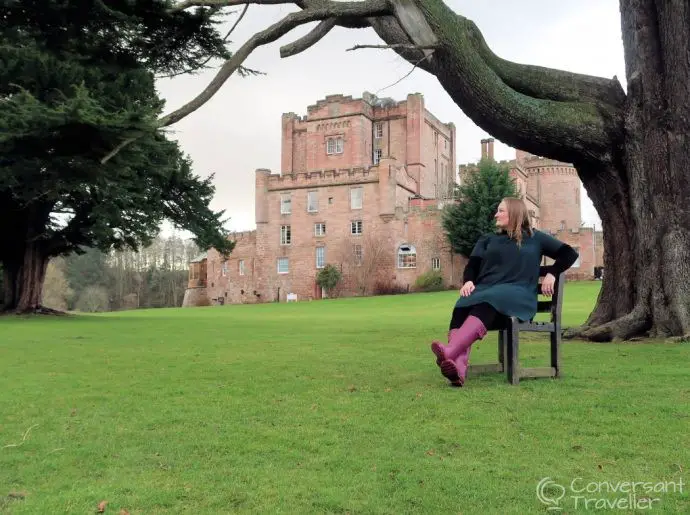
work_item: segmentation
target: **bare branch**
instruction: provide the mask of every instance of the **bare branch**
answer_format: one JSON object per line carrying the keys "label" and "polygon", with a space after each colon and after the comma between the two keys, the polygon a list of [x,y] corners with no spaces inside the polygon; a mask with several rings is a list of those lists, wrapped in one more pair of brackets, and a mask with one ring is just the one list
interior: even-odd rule
{"label": "bare branch", "polygon": [[311,32],[299,39],[291,43],[280,48],[280,58],[286,58],[302,52],[315,44],[328,34],[332,28],[336,26],[337,20],[336,18],[332,18],[321,21]]}
{"label": "bare branch", "polygon": [[182,11],[192,7],[210,7],[218,9],[219,8],[242,5],[255,4],[267,5],[288,4],[295,2],[288,0],[184,0],[168,9],[169,14]]}
{"label": "bare branch", "polygon": [[133,142],[137,138],[128,138],[123,141],[109,153],[101,160],[101,164],[105,164],[124,148]]}
{"label": "bare branch", "polygon": [[375,95],[377,95],[381,92],[398,84],[413,73],[417,69],[419,64],[423,61],[429,59],[429,56],[424,56],[416,63],[415,63],[410,71],[402,77],[393,83],[383,88],[382,88],[375,92]]}
{"label": "bare branch", "polygon": [[207,102],[257,47],[272,43],[296,27],[310,22],[322,20],[334,17],[367,17],[389,15],[393,12],[388,0],[372,0],[348,2],[325,1],[318,2],[317,7],[310,8],[299,12],[294,12],[262,31],[253,35],[231,58],[227,60],[206,88],[195,98],[177,110],[163,117],[160,121],[160,126],[164,127],[175,123],[196,110]]}
{"label": "bare branch", "polygon": [[[439,48],[439,45],[420,46],[412,44],[392,44],[390,45],[356,45],[346,50],[347,51],[351,51],[361,49],[405,49],[428,50],[434,50]],[[426,58],[426,56],[420,60],[420,61]]]}

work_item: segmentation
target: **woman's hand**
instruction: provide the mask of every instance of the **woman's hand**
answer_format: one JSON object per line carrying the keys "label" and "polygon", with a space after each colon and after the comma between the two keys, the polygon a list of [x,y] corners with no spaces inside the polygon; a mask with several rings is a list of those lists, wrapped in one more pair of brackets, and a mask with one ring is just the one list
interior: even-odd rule
{"label": "woman's hand", "polygon": [[474,290],[475,288],[474,283],[471,281],[467,281],[462,287],[460,291],[461,292],[461,296],[466,297],[470,295]]}
{"label": "woman's hand", "polygon": [[542,295],[550,296],[554,294],[555,277],[553,274],[549,273],[544,276],[542,283]]}

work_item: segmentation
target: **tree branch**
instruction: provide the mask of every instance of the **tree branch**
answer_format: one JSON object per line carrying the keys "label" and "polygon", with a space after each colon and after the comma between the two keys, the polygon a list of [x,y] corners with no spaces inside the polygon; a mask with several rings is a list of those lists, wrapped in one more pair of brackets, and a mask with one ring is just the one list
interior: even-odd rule
{"label": "tree branch", "polygon": [[294,12],[262,31],[253,35],[231,58],[227,60],[207,87],[195,98],[179,109],[163,117],[160,121],[160,126],[164,127],[175,123],[196,110],[208,101],[256,48],[275,41],[296,27],[310,22],[322,20],[334,17],[367,17],[391,14],[391,7],[387,0],[371,0],[350,2],[318,1],[318,7],[309,8],[299,12]]}
{"label": "tree branch", "polygon": [[101,164],[105,164],[124,148],[130,144],[135,141],[136,138],[127,138],[121,142],[121,143],[105,156],[101,160]]}
{"label": "tree branch", "polygon": [[315,44],[328,34],[332,28],[336,26],[337,20],[336,18],[329,18],[321,22],[311,31],[306,35],[299,39],[291,43],[280,48],[280,57],[284,58],[292,56],[302,52]]}
{"label": "tree branch", "polygon": [[218,9],[219,8],[252,4],[272,5],[285,4],[291,4],[295,2],[288,0],[185,0],[169,8],[167,13],[173,13],[182,11],[192,7],[210,7]]}
{"label": "tree branch", "polygon": [[378,90],[373,94],[377,95],[381,92],[394,86],[400,83],[401,82],[415,71],[420,63],[423,61],[429,59],[427,58],[429,57],[425,56],[421,58],[419,62],[415,63],[410,71],[402,77],[393,83]]}
{"label": "tree branch", "polygon": [[438,48],[438,45],[422,46],[411,44],[393,44],[389,45],[356,45],[350,48],[346,49],[346,51],[352,51],[362,49],[399,49],[401,48],[406,49],[429,50],[434,50]]}
{"label": "tree branch", "polygon": [[[581,162],[589,160],[611,161],[615,147],[622,139],[622,105],[624,98],[620,84],[616,81],[545,68],[515,64],[498,58],[489,50],[474,23],[457,14],[440,0],[395,0],[397,24],[389,18],[376,19],[370,23],[379,36],[388,44],[410,42],[418,46],[425,46],[436,36],[439,47],[431,60],[423,62],[422,67],[434,75],[460,108],[481,128],[514,147],[567,162]],[[424,17],[425,27],[416,22],[404,24],[399,9]],[[421,57],[418,50],[396,49],[397,53],[413,64]]]}
{"label": "tree branch", "polygon": [[581,74],[538,66],[519,64],[498,57],[489,47],[480,31],[474,22],[463,18],[470,38],[476,51],[493,71],[510,87],[522,93],[538,98],[560,101],[573,101],[577,102],[588,101],[605,104],[616,109],[620,109],[625,101],[625,93],[617,78],[609,79]]}

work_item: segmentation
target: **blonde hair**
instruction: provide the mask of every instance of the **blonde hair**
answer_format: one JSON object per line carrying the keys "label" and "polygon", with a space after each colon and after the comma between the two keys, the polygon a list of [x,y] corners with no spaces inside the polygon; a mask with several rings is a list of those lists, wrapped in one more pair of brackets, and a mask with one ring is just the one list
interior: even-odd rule
{"label": "blonde hair", "polygon": [[533,229],[531,223],[529,212],[526,205],[522,199],[513,197],[506,197],[501,201],[505,203],[508,215],[508,225],[504,230],[511,239],[515,240],[518,246],[522,245],[523,231],[526,231],[529,236],[533,236]]}

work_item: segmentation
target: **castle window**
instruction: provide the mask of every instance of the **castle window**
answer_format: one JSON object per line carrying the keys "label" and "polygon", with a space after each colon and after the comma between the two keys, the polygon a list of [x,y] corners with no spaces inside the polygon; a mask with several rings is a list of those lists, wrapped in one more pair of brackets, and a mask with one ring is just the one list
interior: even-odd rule
{"label": "castle window", "polygon": [[339,154],[343,153],[344,141],[342,137],[336,137],[332,138],[327,138],[327,154],[331,155],[332,154]]}
{"label": "castle window", "polygon": [[227,276],[228,272],[228,265],[227,261],[223,261],[221,270],[221,274],[223,277]]}
{"label": "castle window", "polygon": [[307,211],[310,212],[317,212],[318,210],[318,192],[316,191],[310,191],[309,193],[308,191],[307,207]]}
{"label": "castle window", "polygon": [[363,201],[363,187],[350,188],[350,193],[351,209],[362,209]]}
{"label": "castle window", "polygon": [[416,248],[412,245],[404,244],[399,247],[398,252],[398,268],[416,268]]}
{"label": "castle window", "polygon": [[574,251],[578,253],[578,257],[574,263],[573,262],[572,268],[578,268],[581,266],[580,249],[579,247],[573,247]]}
{"label": "castle window", "polygon": [[291,196],[288,192],[288,194],[282,194],[281,197],[281,205],[280,210],[281,214],[290,214],[291,212]]}
{"label": "castle window", "polygon": [[361,266],[363,263],[363,250],[362,245],[356,244],[357,245],[353,245],[353,247],[354,261],[356,266]]}
{"label": "castle window", "polygon": [[317,269],[324,268],[325,264],[325,247],[323,246],[319,246],[321,247],[316,247],[316,267]]}
{"label": "castle window", "polygon": [[277,259],[277,272],[280,274],[285,274],[289,273],[289,259],[286,257],[282,257]]}
{"label": "castle window", "polygon": [[375,149],[374,151],[373,160],[373,164],[376,165],[379,163],[382,158],[383,152],[383,150],[381,149]]}
{"label": "castle window", "polygon": [[435,257],[433,258],[432,259],[432,269],[435,270],[440,270],[441,267],[440,262],[440,258],[436,257]]}
{"label": "castle window", "polygon": [[281,245],[290,245],[291,243],[291,226],[289,225],[283,225],[282,227],[281,225],[281,230],[280,241]]}
{"label": "castle window", "polygon": [[361,235],[363,230],[362,221],[360,220],[356,220],[358,221],[352,221],[351,224],[351,234],[354,235]]}
{"label": "castle window", "polygon": [[239,260],[239,275],[241,276],[245,275],[245,264],[244,260]]}
{"label": "castle window", "polygon": [[375,126],[375,131],[374,129],[375,137],[376,139],[380,139],[383,138],[383,123],[376,123]]}
{"label": "castle window", "polygon": [[326,231],[326,224],[324,223],[315,223],[314,226],[314,234],[316,237],[320,237],[325,235]]}

